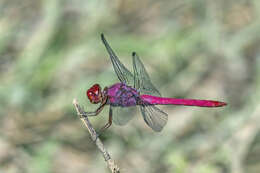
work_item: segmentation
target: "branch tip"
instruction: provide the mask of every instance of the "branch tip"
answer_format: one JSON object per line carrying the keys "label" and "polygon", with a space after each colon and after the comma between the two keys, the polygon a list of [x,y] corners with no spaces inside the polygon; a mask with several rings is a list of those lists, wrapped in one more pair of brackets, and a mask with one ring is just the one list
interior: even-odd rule
{"label": "branch tip", "polygon": [[[87,114],[84,110],[85,109],[81,108],[76,98],[74,98],[72,103],[73,103],[74,106],[79,117],[80,117],[84,124],[87,128],[91,136],[91,138],[97,147],[98,149],[102,154],[104,158],[107,163],[108,166],[112,173],[120,173],[119,168],[112,159],[110,155],[104,146],[102,142],[98,136],[97,138],[97,134],[95,130],[92,126],[92,125],[89,120]],[[84,118],[82,118],[81,113],[83,113],[87,116],[84,116]]]}

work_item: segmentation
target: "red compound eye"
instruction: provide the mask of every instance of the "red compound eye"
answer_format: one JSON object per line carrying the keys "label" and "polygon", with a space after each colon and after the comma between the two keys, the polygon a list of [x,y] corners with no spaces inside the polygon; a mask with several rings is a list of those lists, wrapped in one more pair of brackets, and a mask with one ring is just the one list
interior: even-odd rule
{"label": "red compound eye", "polygon": [[86,94],[90,101],[90,102],[95,104],[100,102],[102,99],[101,92],[101,88],[98,84],[94,84],[90,89],[88,89]]}

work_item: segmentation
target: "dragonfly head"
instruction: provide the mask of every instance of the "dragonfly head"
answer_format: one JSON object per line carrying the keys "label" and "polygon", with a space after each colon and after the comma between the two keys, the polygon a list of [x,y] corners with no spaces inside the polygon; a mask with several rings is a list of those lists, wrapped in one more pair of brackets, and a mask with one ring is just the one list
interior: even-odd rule
{"label": "dragonfly head", "polygon": [[94,84],[91,88],[87,90],[86,94],[91,103],[96,104],[102,101],[102,93],[101,88],[99,84]]}

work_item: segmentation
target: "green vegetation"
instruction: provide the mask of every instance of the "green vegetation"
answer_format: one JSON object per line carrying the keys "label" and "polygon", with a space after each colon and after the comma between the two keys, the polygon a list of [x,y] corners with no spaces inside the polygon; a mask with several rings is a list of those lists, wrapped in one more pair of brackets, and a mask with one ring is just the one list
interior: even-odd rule
{"label": "green vegetation", "polygon": [[[170,172],[183,173],[187,172],[202,173],[230,172],[237,173],[260,173],[260,135],[259,131],[260,111],[260,1],[254,0],[205,1],[201,0],[171,1],[106,1],[102,0],[74,1],[50,0],[41,1],[23,0],[2,0],[0,4],[0,172],[11,173],[35,172],[56,173],[109,172],[101,156],[96,149],[82,123],[76,115],[72,102],[73,98],[77,98],[82,106],[89,112],[98,106],[90,104],[85,95],[86,90],[97,82],[103,87],[113,84],[117,79],[106,51],[100,39],[100,34],[104,33],[108,41],[120,59],[128,68],[132,70],[131,51],[136,51],[144,63],[154,84],[161,92],[163,96],[218,100],[228,102],[228,107],[214,109],[170,106],[161,107],[169,114],[169,122],[161,133],[154,133],[147,127],[138,109],[135,119],[125,126],[113,126],[100,137],[123,172],[140,172],[145,173]],[[97,117],[91,118],[94,127],[99,130],[108,120],[108,107]]]}

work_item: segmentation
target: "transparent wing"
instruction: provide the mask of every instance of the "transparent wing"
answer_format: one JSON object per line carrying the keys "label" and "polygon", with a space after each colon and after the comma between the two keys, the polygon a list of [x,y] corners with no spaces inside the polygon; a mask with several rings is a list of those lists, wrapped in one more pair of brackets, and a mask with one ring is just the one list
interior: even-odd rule
{"label": "transparent wing", "polygon": [[113,120],[111,121],[117,125],[121,125],[121,126],[126,124],[134,117],[136,109],[136,106],[130,107],[113,107],[111,106],[113,113]]}
{"label": "transparent wing", "polygon": [[168,117],[167,113],[164,112],[158,108],[153,105],[144,105],[140,106],[140,109],[145,122],[150,127],[155,131],[159,133],[166,124],[168,119]]}
{"label": "transparent wing", "polygon": [[145,94],[157,96],[161,96],[160,92],[158,91],[152,83],[148,74],[143,64],[136,53],[134,51],[132,55],[133,60],[134,76],[134,87],[139,90],[142,94]]}
{"label": "transparent wing", "polygon": [[117,75],[118,78],[121,82],[131,86],[133,86],[134,81],[134,77],[132,73],[120,62],[118,58],[115,54],[111,47],[110,47],[103,34],[101,34],[101,38],[110,56],[110,58],[112,62],[114,70]]}

